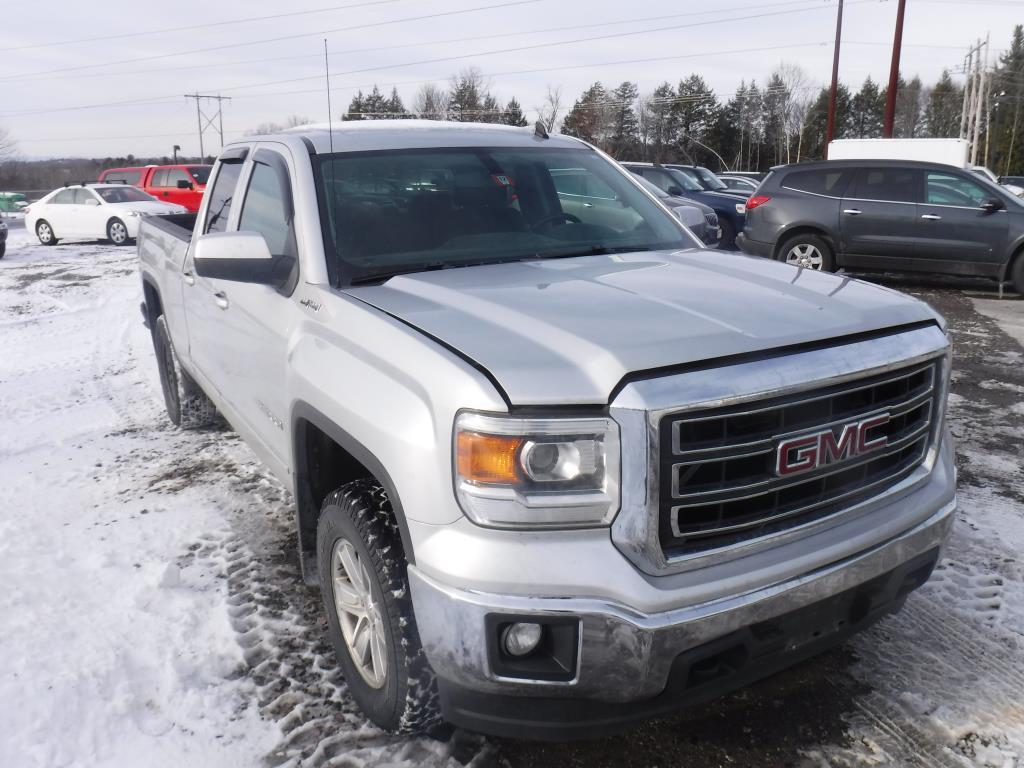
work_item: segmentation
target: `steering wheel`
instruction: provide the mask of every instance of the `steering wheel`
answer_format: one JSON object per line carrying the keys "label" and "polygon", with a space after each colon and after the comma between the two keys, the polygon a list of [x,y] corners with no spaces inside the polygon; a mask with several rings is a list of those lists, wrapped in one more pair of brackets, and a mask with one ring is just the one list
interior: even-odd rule
{"label": "steering wheel", "polygon": [[564,212],[561,212],[544,217],[534,224],[531,229],[536,230],[547,223],[559,221],[566,221],[577,224],[582,223],[581,219],[573,214]]}

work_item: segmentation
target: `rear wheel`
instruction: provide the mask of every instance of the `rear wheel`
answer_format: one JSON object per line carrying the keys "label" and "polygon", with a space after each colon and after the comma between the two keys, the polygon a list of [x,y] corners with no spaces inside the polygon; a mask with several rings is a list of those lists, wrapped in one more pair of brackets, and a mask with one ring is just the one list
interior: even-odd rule
{"label": "rear wheel", "polygon": [[54,234],[52,228],[48,222],[44,220],[37,221],[36,230],[37,236],[41,244],[49,246],[52,245],[56,245],[58,241]]}
{"label": "rear wheel", "polygon": [[1024,297],[1024,250],[1018,254],[1016,258],[1010,274],[1011,281],[1016,291]]}
{"label": "rear wheel", "polygon": [[735,240],[737,234],[734,226],[729,220],[722,218],[720,220],[721,235],[717,247],[724,250],[735,250],[736,247]]}
{"label": "rear wheel", "polygon": [[6,249],[6,241],[0,241],[0,260],[4,257]]}
{"label": "rear wheel", "polygon": [[119,219],[115,218],[108,221],[107,230],[107,236],[111,243],[119,246],[128,244],[129,236],[126,225]]}
{"label": "rear wheel", "polygon": [[831,248],[824,239],[816,235],[808,233],[794,236],[786,240],[777,253],[777,259],[797,267],[819,271],[834,272],[835,268],[834,256]]}
{"label": "rear wheel", "polygon": [[153,340],[167,413],[172,423],[184,429],[193,429],[209,426],[217,420],[217,412],[215,406],[198,385],[181,367],[172,345],[164,314],[157,318],[153,334]]}
{"label": "rear wheel", "polygon": [[420,643],[407,574],[408,566],[391,503],[384,489],[371,479],[349,482],[328,495],[322,506],[317,531],[317,553],[322,593],[328,620],[328,632],[354,700],[371,721],[387,731],[400,733],[437,732],[441,722],[436,681]]}

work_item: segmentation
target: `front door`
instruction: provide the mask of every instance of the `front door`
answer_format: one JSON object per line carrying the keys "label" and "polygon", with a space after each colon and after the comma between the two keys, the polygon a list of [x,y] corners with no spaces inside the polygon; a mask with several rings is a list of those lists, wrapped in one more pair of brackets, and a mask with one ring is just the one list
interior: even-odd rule
{"label": "front door", "polygon": [[837,255],[840,266],[859,266],[869,268],[910,269],[916,252],[918,190],[921,185],[921,173],[918,169],[894,167],[865,167],[858,171],[840,206],[840,247]]}
{"label": "front door", "polygon": [[[180,168],[158,169],[154,174],[149,192],[163,202],[182,205],[193,210],[196,208],[194,201],[196,194],[193,190],[195,180],[188,172]],[[188,184],[183,188],[179,187],[179,183]]]}
{"label": "front door", "polygon": [[1004,262],[1008,225],[1005,210],[988,211],[981,207],[985,202],[997,197],[995,193],[965,175],[950,171],[928,171],[925,175],[925,194],[923,203],[918,207],[919,214],[917,256],[922,269],[950,274],[998,276]]}

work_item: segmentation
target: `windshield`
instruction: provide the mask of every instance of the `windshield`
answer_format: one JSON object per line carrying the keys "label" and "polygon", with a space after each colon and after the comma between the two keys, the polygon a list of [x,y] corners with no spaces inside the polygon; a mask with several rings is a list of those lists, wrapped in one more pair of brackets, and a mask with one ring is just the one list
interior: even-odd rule
{"label": "windshield", "polygon": [[137,188],[129,186],[122,187],[104,187],[94,188],[95,192],[107,203],[150,202],[157,201],[154,197]]}
{"label": "windshield", "polygon": [[197,184],[202,185],[208,184],[207,183],[213,166],[206,165],[202,166],[190,166],[186,169],[193,178]]}
{"label": "windshield", "polygon": [[689,174],[706,190],[716,190],[727,189],[727,187],[716,175],[706,168],[700,167],[692,167],[694,168],[679,169]]}
{"label": "windshield", "polygon": [[674,181],[685,191],[703,191],[704,189],[695,176],[688,172],[678,169],[666,169]]}
{"label": "windshield", "polygon": [[636,176],[635,180],[639,182],[647,191],[659,198],[668,198],[671,196],[653,183],[641,176]]}
{"label": "windshield", "polygon": [[368,282],[401,273],[498,262],[655,249],[693,248],[694,244],[677,222],[627,179],[617,167],[588,148],[455,148],[335,154],[320,159],[320,194],[327,214],[324,235],[333,278],[340,284]]}

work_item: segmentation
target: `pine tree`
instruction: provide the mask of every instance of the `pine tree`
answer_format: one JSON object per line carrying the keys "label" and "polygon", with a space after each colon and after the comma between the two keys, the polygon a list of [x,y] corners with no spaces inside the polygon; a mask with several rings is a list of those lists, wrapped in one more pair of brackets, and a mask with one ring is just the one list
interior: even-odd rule
{"label": "pine tree", "polygon": [[851,129],[855,138],[875,138],[881,136],[884,121],[885,95],[869,75],[859,91],[853,97],[850,104]]}
{"label": "pine tree", "polygon": [[501,122],[509,125],[522,127],[527,125],[527,121],[522,111],[521,105],[514,96],[507,104],[504,111]]}
{"label": "pine tree", "polygon": [[610,153],[614,158],[627,159],[635,149],[639,141],[639,125],[636,113],[635,106],[639,93],[637,86],[630,82],[626,81],[611,92],[611,102],[609,109],[611,120]]}
{"label": "pine tree", "polygon": [[717,98],[701,76],[692,73],[687,79],[680,81],[677,91],[677,101],[673,109],[678,132],[678,147],[684,155],[698,161],[703,158],[704,152],[697,142],[704,143],[718,108]]}
{"label": "pine tree", "polygon": [[350,102],[347,112],[340,117],[344,121],[363,119],[362,113],[365,111],[364,104],[365,97],[360,89]]}
{"label": "pine tree", "polygon": [[925,93],[920,78],[916,76],[907,84],[900,76],[898,82],[894,130],[894,136],[902,138],[912,138],[920,136],[923,128],[923,109]]}
{"label": "pine tree", "polygon": [[648,131],[650,146],[650,159],[655,162],[667,162],[676,159],[676,147],[678,140],[678,124],[677,115],[674,107],[677,94],[671,84],[664,82],[656,88],[648,102],[649,116],[650,125]]}
{"label": "pine tree", "polygon": [[582,93],[564,119],[561,128],[561,132],[601,146],[602,149],[607,149],[601,144],[607,135],[606,115],[608,98],[607,93],[600,82],[596,82]]}
{"label": "pine tree", "polygon": [[1003,175],[1024,175],[1024,26],[1018,24],[1013,31],[1009,48],[1000,58],[992,89],[994,95],[991,120],[991,167]]}
{"label": "pine tree", "polygon": [[396,119],[406,119],[412,117],[407,111],[402,100],[395,87],[393,87],[390,96],[386,102],[386,110],[391,118]]}
{"label": "pine tree", "polygon": [[929,136],[937,138],[959,137],[963,92],[952,80],[948,71],[944,70],[938,82],[931,90],[924,112],[924,122]]}

